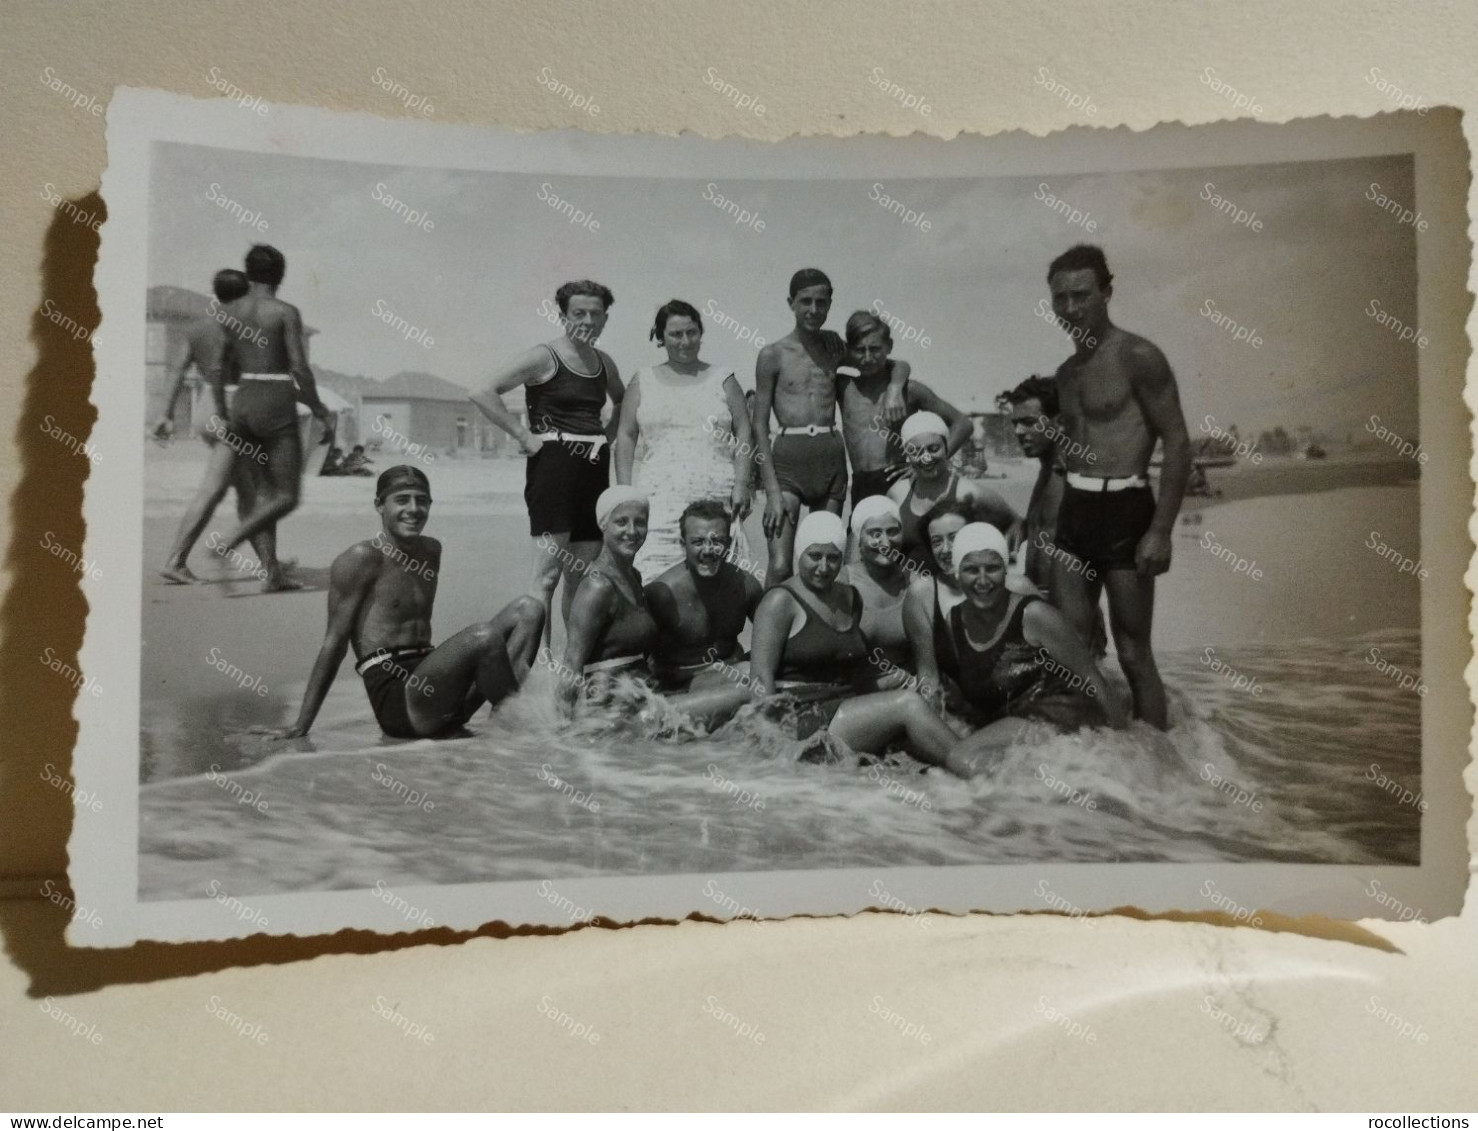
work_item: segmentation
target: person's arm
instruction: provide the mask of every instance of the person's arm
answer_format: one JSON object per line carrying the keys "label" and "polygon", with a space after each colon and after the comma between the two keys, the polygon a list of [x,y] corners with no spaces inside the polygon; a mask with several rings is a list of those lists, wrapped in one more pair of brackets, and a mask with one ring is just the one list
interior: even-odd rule
{"label": "person's arm", "polygon": [[224,332],[209,334],[204,350],[204,356],[197,359],[201,365],[210,389],[214,406],[219,418],[224,421],[229,416],[225,392],[225,377],[232,362],[230,338]]}
{"label": "person's arm", "polygon": [[638,415],[640,398],[639,371],[633,377],[626,391],[620,407],[619,422],[613,447],[616,479],[617,484],[629,485],[632,481],[635,454],[640,434]]}
{"label": "person's arm", "polygon": [[740,520],[748,516],[752,503],[751,467],[755,453],[753,428],[749,418],[748,407],[742,390],[735,375],[731,373],[724,378],[723,389],[730,416],[731,432],[733,439],[733,467],[734,477],[730,500],[733,517]]}
{"label": "person's arm", "polygon": [[781,588],[775,588],[766,593],[759,603],[754,616],[749,673],[757,694],[768,696],[776,693],[776,679],[782,658],[786,641],[796,613],[794,600]]}
{"label": "person's arm", "polygon": [[905,594],[903,614],[904,628],[914,663],[914,670],[919,680],[919,692],[937,710],[941,710],[943,703],[943,688],[934,645],[933,628],[933,583],[931,578],[921,577],[911,581]]}
{"label": "person's arm", "polygon": [[765,592],[763,584],[752,574],[744,569],[744,582],[746,615],[752,624],[757,614],[758,607]]}
{"label": "person's arm", "polygon": [[295,306],[284,303],[284,341],[289,363],[289,369],[296,382],[299,399],[326,425],[334,414],[321,402],[317,391],[315,378],[307,361],[307,351],[304,342],[301,315]]}
{"label": "person's arm", "polygon": [[611,585],[597,572],[592,571],[582,580],[574,595],[567,624],[567,639],[563,666],[557,671],[556,692],[556,706],[564,716],[571,716],[586,684],[584,669],[610,624]]}
{"label": "person's arm", "polygon": [[880,411],[885,423],[895,429],[906,419],[910,412],[906,390],[909,374],[911,370],[909,363],[899,360],[890,367],[890,378],[884,396]]}
{"label": "person's arm", "polygon": [[1060,665],[1082,681],[1085,694],[1102,704],[1110,725],[1116,729],[1125,729],[1130,723],[1125,709],[1110,692],[1087,645],[1070,626],[1060,611],[1044,600],[1030,603],[1022,617],[1022,633],[1027,643],[1046,652]]}
{"label": "person's arm", "polygon": [[774,469],[769,426],[779,369],[779,351],[777,345],[769,344],[760,350],[756,363],[756,395],[753,425],[756,456],[766,496],[766,503],[763,525],[765,536],[772,539],[778,535],[784,520],[784,509],[777,475]]}
{"label": "person's arm", "polygon": [[274,732],[276,738],[296,738],[308,733],[338,672],[349,646],[350,637],[361,607],[371,590],[377,577],[380,558],[376,552],[363,546],[356,546],[340,555],[332,564],[329,585],[327,630],[310,675],[296,722],[290,727]]}
{"label": "person's arm", "polygon": [[611,416],[606,425],[605,432],[609,441],[614,441],[623,416],[623,408],[625,396],[625,388],[615,363],[605,352],[597,351],[603,362],[603,369],[606,375],[607,392],[612,402]]}
{"label": "person's arm", "polygon": [[190,367],[193,355],[193,351],[188,342],[184,351],[170,367],[169,372],[172,378],[171,389],[162,415],[157,423],[153,435],[161,440],[171,435],[174,429],[173,416],[179,397],[184,387],[186,376]]}
{"label": "person's arm", "polygon": [[1163,443],[1163,462],[1154,516],[1136,551],[1137,568],[1140,576],[1153,576],[1166,572],[1170,568],[1173,531],[1193,465],[1191,446],[1174,376],[1163,353],[1151,342],[1140,340],[1129,349],[1131,388],[1151,430]]}
{"label": "person's arm", "polygon": [[494,372],[487,387],[481,394],[473,395],[469,399],[494,425],[516,440],[525,455],[531,456],[537,453],[542,444],[508,409],[503,400],[503,395],[536,379],[554,374],[556,366],[548,350],[544,348],[535,348],[526,351],[503,368]]}
{"label": "person's arm", "polygon": [[947,454],[953,457],[971,438],[974,429],[970,418],[935,393],[926,385],[918,381],[912,381],[909,386],[911,411],[928,411],[938,414],[948,426]]}

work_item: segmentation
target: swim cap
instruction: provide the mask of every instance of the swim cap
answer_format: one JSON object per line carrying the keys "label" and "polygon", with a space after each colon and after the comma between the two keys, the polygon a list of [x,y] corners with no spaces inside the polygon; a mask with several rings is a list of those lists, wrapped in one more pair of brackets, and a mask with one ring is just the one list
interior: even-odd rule
{"label": "swim cap", "polygon": [[430,494],[429,480],[423,471],[413,466],[403,464],[389,467],[377,478],[375,501],[380,502],[388,495],[407,486],[415,486]]}
{"label": "swim cap", "polygon": [[637,501],[650,508],[649,497],[643,492],[631,485],[613,485],[602,492],[595,503],[595,515],[598,526],[604,529],[607,521],[614,510],[623,504]]}
{"label": "swim cap", "polygon": [[792,301],[802,289],[813,286],[822,285],[832,289],[832,282],[824,272],[815,268],[803,268],[795,273],[791,278],[789,290],[789,297]]}
{"label": "swim cap", "polygon": [[949,427],[940,416],[932,412],[920,411],[912,414],[904,422],[900,430],[900,440],[906,444],[917,436],[930,434],[948,437]]}
{"label": "swim cap", "polygon": [[853,509],[850,519],[850,529],[859,536],[867,522],[884,515],[890,515],[901,522],[901,513],[897,504],[883,495],[874,495],[861,500]]}
{"label": "swim cap", "polygon": [[846,529],[839,516],[827,511],[811,511],[799,524],[795,539],[794,562],[798,564],[801,554],[812,546],[819,544],[833,545],[844,554],[846,550]]}
{"label": "swim cap", "polygon": [[965,558],[971,553],[990,552],[998,554],[1004,564],[1009,563],[1009,548],[1005,536],[994,526],[981,522],[966,524],[954,537],[951,553],[951,559],[957,576]]}

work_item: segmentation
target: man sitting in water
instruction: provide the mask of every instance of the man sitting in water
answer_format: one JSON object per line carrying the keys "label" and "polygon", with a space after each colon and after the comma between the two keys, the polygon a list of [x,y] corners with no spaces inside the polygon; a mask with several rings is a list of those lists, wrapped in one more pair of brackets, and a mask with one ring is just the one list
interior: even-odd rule
{"label": "man sitting in water", "polygon": [[764,592],[757,578],[725,559],[731,542],[729,510],[722,500],[705,499],[689,504],[678,519],[685,559],[644,586],[648,605],[659,630],[653,654],[652,668],[662,692],[693,690],[723,678],[713,667],[714,663],[735,664],[744,658],[739,637]]}
{"label": "man sitting in water", "polygon": [[431,644],[431,620],[442,548],[439,541],[422,535],[432,502],[427,476],[414,466],[400,465],[387,469],[377,480],[375,504],[383,526],[373,539],[356,543],[337,557],[331,566],[327,632],[310,675],[296,724],[273,733],[281,739],[307,734],[351,644],[373,711],[384,734],[398,738],[440,737],[459,731],[482,704],[496,705],[517,690],[533,662],[543,627],[543,605],[534,597],[521,595],[488,621],[469,626],[437,647]]}

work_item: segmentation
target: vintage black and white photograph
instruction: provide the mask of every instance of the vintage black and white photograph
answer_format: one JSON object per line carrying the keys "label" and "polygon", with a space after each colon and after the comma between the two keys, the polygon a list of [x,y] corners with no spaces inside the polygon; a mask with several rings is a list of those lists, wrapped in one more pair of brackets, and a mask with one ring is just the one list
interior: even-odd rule
{"label": "vintage black and white photograph", "polygon": [[1429,241],[1467,244],[1460,203],[1426,188],[1422,162],[1441,131],[1421,118],[1006,139],[753,141],[521,135],[133,94],[113,105],[100,293],[98,463],[88,484],[89,638],[83,657],[78,783],[136,781],[137,817],[79,815],[76,890],[126,904],[134,935],[191,938],[371,925],[379,930],[702,915],[725,919],[882,908],[900,912],[1210,910],[1259,926],[1263,909],[1426,920],[1455,910],[1461,870],[1445,888],[1429,875],[1438,813],[1461,850],[1460,749],[1437,754],[1423,732],[1440,709],[1468,725],[1460,672],[1431,670],[1423,602],[1458,593],[1467,552],[1430,479],[1465,476],[1465,422],[1432,401],[1457,389],[1463,342],[1421,268]]}

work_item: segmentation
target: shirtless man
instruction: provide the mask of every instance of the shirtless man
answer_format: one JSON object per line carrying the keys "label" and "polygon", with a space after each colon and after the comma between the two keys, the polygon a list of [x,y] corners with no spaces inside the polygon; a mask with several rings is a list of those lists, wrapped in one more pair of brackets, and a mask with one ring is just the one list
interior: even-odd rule
{"label": "shirtless man", "polygon": [[331,567],[327,631],[312,670],[296,723],[272,734],[280,739],[307,735],[351,645],[375,716],[384,734],[398,738],[438,737],[458,732],[483,704],[496,705],[517,690],[528,672],[540,640],[543,606],[532,596],[519,596],[489,621],[469,626],[439,646],[432,646],[431,621],[441,559],[441,542],[423,535],[431,504],[429,481],[420,469],[400,464],[385,471],[377,480],[375,505],[383,527],[372,539],[356,543],[337,557]]}
{"label": "shirtless man", "polygon": [[[792,275],[787,303],[794,317],[794,329],[782,338],[761,348],[756,365],[755,424],[757,455],[766,496],[763,527],[770,551],[765,586],[776,585],[791,575],[795,533],[803,503],[811,512],[824,509],[840,516],[846,491],[846,450],[836,428],[836,370],[845,358],[845,346],[838,334],[823,329],[832,301],[832,283],[822,270],[807,267]],[[884,418],[901,420],[903,373],[894,373]],[[781,429],[771,442],[769,423],[772,411]]]}
{"label": "shirtless man", "polygon": [[[244,446],[266,454],[261,470],[261,491],[255,507],[217,552],[224,555],[262,530],[271,529],[299,504],[303,457],[296,405],[299,397],[327,428],[334,414],[319,400],[314,376],[307,363],[300,313],[295,306],[274,297],[285,273],[285,256],[270,245],[254,245],[247,254],[245,264],[248,294],[222,307],[223,347],[214,351],[207,369],[217,414],[229,424],[222,440],[240,452]],[[285,578],[277,561],[264,562],[267,591],[301,588]],[[233,359],[240,371],[238,390],[228,410],[224,389],[225,371]]]}
{"label": "shirtless man", "polygon": [[[211,453],[205,476],[182,519],[160,575],[172,584],[191,584],[200,580],[187,566],[187,558],[228,488],[235,487],[239,520],[244,520],[250,512],[256,495],[255,460],[238,458],[235,449],[220,442],[227,423],[218,413],[199,430]],[[155,438],[167,439],[174,431],[173,414],[192,364],[204,378],[211,354],[223,348],[226,333],[212,313],[195,320],[185,328],[186,351],[171,368],[174,380],[164,413],[154,429]],[[225,269],[217,272],[213,280],[214,310],[248,293],[248,282],[241,270]],[[275,528],[264,529],[252,537],[251,542],[265,571],[276,561]],[[233,365],[224,376],[228,403],[236,391],[237,374]]]}
{"label": "shirtless man", "polygon": [[[1166,697],[1151,648],[1155,578],[1170,568],[1172,533],[1192,466],[1191,450],[1175,378],[1161,350],[1147,339],[1113,325],[1107,312],[1113,281],[1101,248],[1079,244],[1055,259],[1047,271],[1054,313],[1075,344],[1075,352],[1056,371],[1063,435],[1058,442],[1066,462],[1066,483],[1057,522],[1056,543],[1099,575],[1108,593],[1111,628],[1120,664],[1132,690],[1135,716],[1163,730],[1168,728]],[[1056,602],[1084,640],[1089,639],[1095,598],[1085,572],[1058,570]],[[1147,469],[1157,441],[1163,442],[1164,460],[1158,501],[1148,485]]]}
{"label": "shirtless man", "polygon": [[660,631],[652,665],[662,692],[698,690],[724,678],[714,663],[735,664],[744,659],[739,637],[764,591],[757,578],[725,559],[731,542],[729,514],[722,499],[706,499],[689,504],[678,520],[686,559],[643,586],[648,605]]}
{"label": "shirtless man", "polygon": [[838,369],[837,388],[846,450],[851,467],[851,508],[870,495],[886,495],[890,487],[908,473],[896,419],[890,423],[882,412],[886,394],[901,384],[907,414],[928,410],[942,417],[949,427],[946,455],[951,457],[971,438],[971,420],[920,381],[910,380],[911,368],[907,361],[889,359],[892,343],[889,324],[868,311],[857,311],[848,319],[845,338],[852,367]]}

